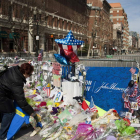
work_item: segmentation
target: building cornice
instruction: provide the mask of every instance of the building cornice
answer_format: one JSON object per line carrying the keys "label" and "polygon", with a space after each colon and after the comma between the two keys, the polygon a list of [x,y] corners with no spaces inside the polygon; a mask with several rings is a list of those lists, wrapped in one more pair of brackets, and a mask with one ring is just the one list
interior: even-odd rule
{"label": "building cornice", "polygon": [[125,17],[123,16],[110,16],[111,19],[123,18]]}
{"label": "building cornice", "polygon": [[99,7],[95,6],[91,6],[90,9],[92,10],[96,10],[100,11],[102,9]]}
{"label": "building cornice", "polygon": [[[51,33],[49,34],[54,34],[67,35],[69,31],[70,30],[60,30],[56,28],[51,28],[47,27],[46,26],[45,31]],[[87,35],[73,32],[74,36],[77,37],[87,38]]]}
{"label": "building cornice", "polygon": [[109,10],[111,11],[124,10],[122,7],[113,7]]}

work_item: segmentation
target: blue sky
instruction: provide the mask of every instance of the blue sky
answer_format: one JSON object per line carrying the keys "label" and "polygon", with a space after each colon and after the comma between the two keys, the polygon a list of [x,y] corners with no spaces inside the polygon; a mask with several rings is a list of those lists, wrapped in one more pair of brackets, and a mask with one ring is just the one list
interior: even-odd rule
{"label": "blue sky", "polygon": [[122,6],[127,14],[129,26],[129,31],[135,31],[139,33],[140,33],[140,0],[107,0],[109,4],[110,3],[119,3],[117,2],[121,3]]}

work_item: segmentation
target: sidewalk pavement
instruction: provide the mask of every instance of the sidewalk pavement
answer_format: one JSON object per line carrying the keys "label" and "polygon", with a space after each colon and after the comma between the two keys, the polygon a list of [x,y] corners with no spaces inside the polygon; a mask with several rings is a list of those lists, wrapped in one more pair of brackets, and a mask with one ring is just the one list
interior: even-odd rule
{"label": "sidewalk pavement", "polygon": [[32,137],[30,137],[30,135],[33,131],[33,128],[31,126],[27,127],[28,126],[23,126],[17,133],[14,137],[14,140],[41,140],[42,139],[38,134]]}
{"label": "sidewalk pavement", "polygon": [[[33,131],[34,130],[32,126],[31,125],[27,127],[25,124],[24,126],[22,126],[20,130],[17,132],[13,139],[14,140],[40,140],[43,138],[41,137],[37,134],[35,136],[31,137],[30,136],[30,135]],[[1,122],[0,124],[0,129],[1,127]]]}

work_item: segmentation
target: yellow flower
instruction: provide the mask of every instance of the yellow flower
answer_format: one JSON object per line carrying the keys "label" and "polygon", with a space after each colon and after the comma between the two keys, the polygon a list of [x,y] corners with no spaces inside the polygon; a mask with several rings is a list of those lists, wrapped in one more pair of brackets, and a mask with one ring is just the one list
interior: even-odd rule
{"label": "yellow flower", "polygon": [[68,127],[63,127],[65,129]]}
{"label": "yellow flower", "polygon": [[60,104],[59,103],[55,103],[55,107],[58,107]]}
{"label": "yellow flower", "polygon": [[38,121],[41,122],[41,117],[38,113],[37,115]]}
{"label": "yellow flower", "polygon": [[33,94],[36,94],[36,90],[33,90]]}
{"label": "yellow flower", "polygon": [[72,127],[65,127],[63,128],[67,131],[71,131],[72,129]]}
{"label": "yellow flower", "polygon": [[38,105],[42,102],[36,102],[35,101],[36,105]]}
{"label": "yellow flower", "polygon": [[72,127],[67,127],[68,130],[72,130]]}
{"label": "yellow flower", "polygon": [[50,83],[49,84],[48,82],[47,87],[50,87]]}

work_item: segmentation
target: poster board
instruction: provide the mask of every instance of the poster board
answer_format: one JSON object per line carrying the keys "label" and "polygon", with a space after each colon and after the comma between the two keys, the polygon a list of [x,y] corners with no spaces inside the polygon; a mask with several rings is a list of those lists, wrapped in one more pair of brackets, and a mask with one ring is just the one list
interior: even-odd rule
{"label": "poster board", "polygon": [[[85,87],[86,93],[86,100],[90,101],[91,96],[92,96],[95,104],[96,105],[103,109],[107,111],[110,109],[114,108],[115,109],[120,113],[120,111],[126,111],[126,109],[124,109],[124,103],[122,98],[122,94],[128,85],[129,81],[131,80],[132,76],[131,72],[129,71],[131,67],[86,67],[87,74],[86,79],[86,89]],[[138,69],[137,70],[138,72]]]}

